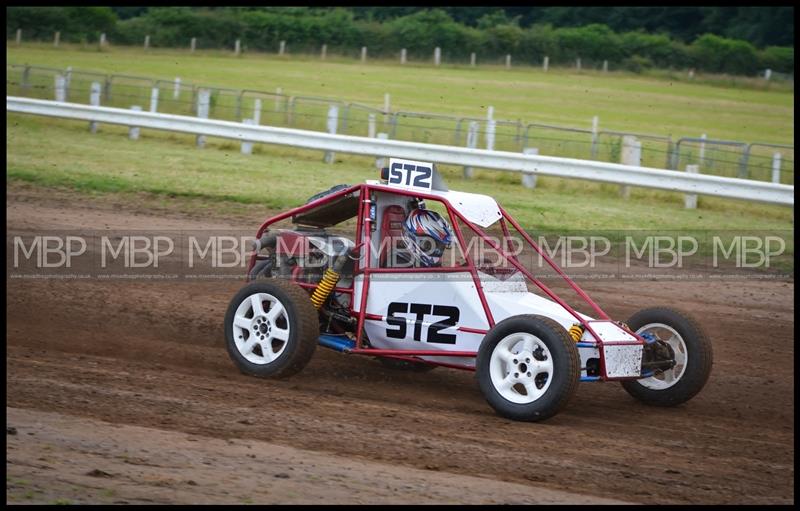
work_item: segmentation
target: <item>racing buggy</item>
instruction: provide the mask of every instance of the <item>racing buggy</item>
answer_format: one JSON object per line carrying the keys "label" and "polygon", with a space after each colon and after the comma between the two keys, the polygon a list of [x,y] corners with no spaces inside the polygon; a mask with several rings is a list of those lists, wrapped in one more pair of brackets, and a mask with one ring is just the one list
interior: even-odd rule
{"label": "racing buggy", "polygon": [[[227,352],[239,370],[251,376],[284,378],[303,370],[318,345],[348,354],[378,357],[383,364],[397,369],[422,372],[440,366],[475,371],[481,393],[497,414],[514,420],[539,421],[553,416],[566,406],[580,382],[619,381],[629,394],[648,405],[671,406],[688,401],[704,387],[712,368],[711,342],[694,318],[668,307],[640,309],[625,322],[614,321],[551,259],[509,213],[490,196],[449,190],[433,164],[392,158],[379,179],[355,185],[339,185],[310,198],[307,203],[266,220],[258,230],[247,270],[247,283],[231,300],[224,321]],[[578,311],[547,286],[519,246],[534,254],[551,269],[564,289],[574,291],[591,316]]]}

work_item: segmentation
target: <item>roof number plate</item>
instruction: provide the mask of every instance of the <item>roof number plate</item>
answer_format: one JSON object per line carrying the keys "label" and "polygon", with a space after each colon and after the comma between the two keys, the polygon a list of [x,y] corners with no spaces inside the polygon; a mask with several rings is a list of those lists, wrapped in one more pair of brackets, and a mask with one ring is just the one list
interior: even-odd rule
{"label": "roof number plate", "polygon": [[390,159],[388,185],[407,189],[411,189],[429,192],[431,191],[433,182],[433,164],[430,163],[399,159]]}

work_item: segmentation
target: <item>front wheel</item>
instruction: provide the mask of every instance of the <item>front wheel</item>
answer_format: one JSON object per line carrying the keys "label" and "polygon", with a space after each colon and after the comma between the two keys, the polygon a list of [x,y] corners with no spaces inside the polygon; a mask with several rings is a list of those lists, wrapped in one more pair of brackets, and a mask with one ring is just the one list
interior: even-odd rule
{"label": "front wheel", "polygon": [[578,386],[580,374],[580,359],[574,342],[560,324],[546,317],[534,315],[520,315],[508,318],[496,324],[487,334],[481,344],[476,359],[476,375],[480,389],[487,401],[498,414],[514,420],[527,421],[540,421],[553,416],[566,406]]}
{"label": "front wheel", "polygon": [[295,284],[276,280],[258,280],[243,287],[231,300],[224,321],[227,351],[232,360],[243,373],[261,377],[287,377],[300,371],[310,360],[318,343],[319,327],[318,313],[311,303],[308,293]]}
{"label": "front wheel", "polygon": [[636,380],[623,381],[622,386],[631,395],[645,404],[657,406],[673,406],[686,402],[700,392],[709,378],[713,360],[711,342],[697,321],[685,313],[670,308],[659,307],[644,309],[634,314],[628,321],[629,328],[638,334],[648,334],[668,344],[674,353],[675,364],[670,370],[658,371],[652,376]]}

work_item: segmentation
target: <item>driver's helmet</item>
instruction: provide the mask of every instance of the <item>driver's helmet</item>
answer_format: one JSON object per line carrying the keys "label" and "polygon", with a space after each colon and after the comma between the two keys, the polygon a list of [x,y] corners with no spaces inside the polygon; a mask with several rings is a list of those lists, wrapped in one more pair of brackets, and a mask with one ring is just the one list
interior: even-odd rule
{"label": "driver's helmet", "polygon": [[440,266],[444,250],[450,246],[453,236],[449,223],[436,212],[420,208],[415,208],[407,216],[403,223],[402,236],[404,241],[414,260],[422,267]]}

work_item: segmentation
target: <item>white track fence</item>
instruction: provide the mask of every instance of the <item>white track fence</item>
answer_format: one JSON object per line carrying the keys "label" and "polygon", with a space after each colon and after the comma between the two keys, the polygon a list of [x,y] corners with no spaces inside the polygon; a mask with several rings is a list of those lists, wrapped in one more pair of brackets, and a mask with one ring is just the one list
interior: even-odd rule
{"label": "white track fence", "polygon": [[15,112],[195,134],[199,136],[211,136],[258,143],[274,144],[326,151],[377,156],[390,156],[438,163],[575,179],[580,179],[694,194],[707,195],[792,206],[794,202],[794,186],[742,179],[686,173],[651,168],[592,161],[451,146],[334,134],[174,115],[7,96],[7,112]]}

